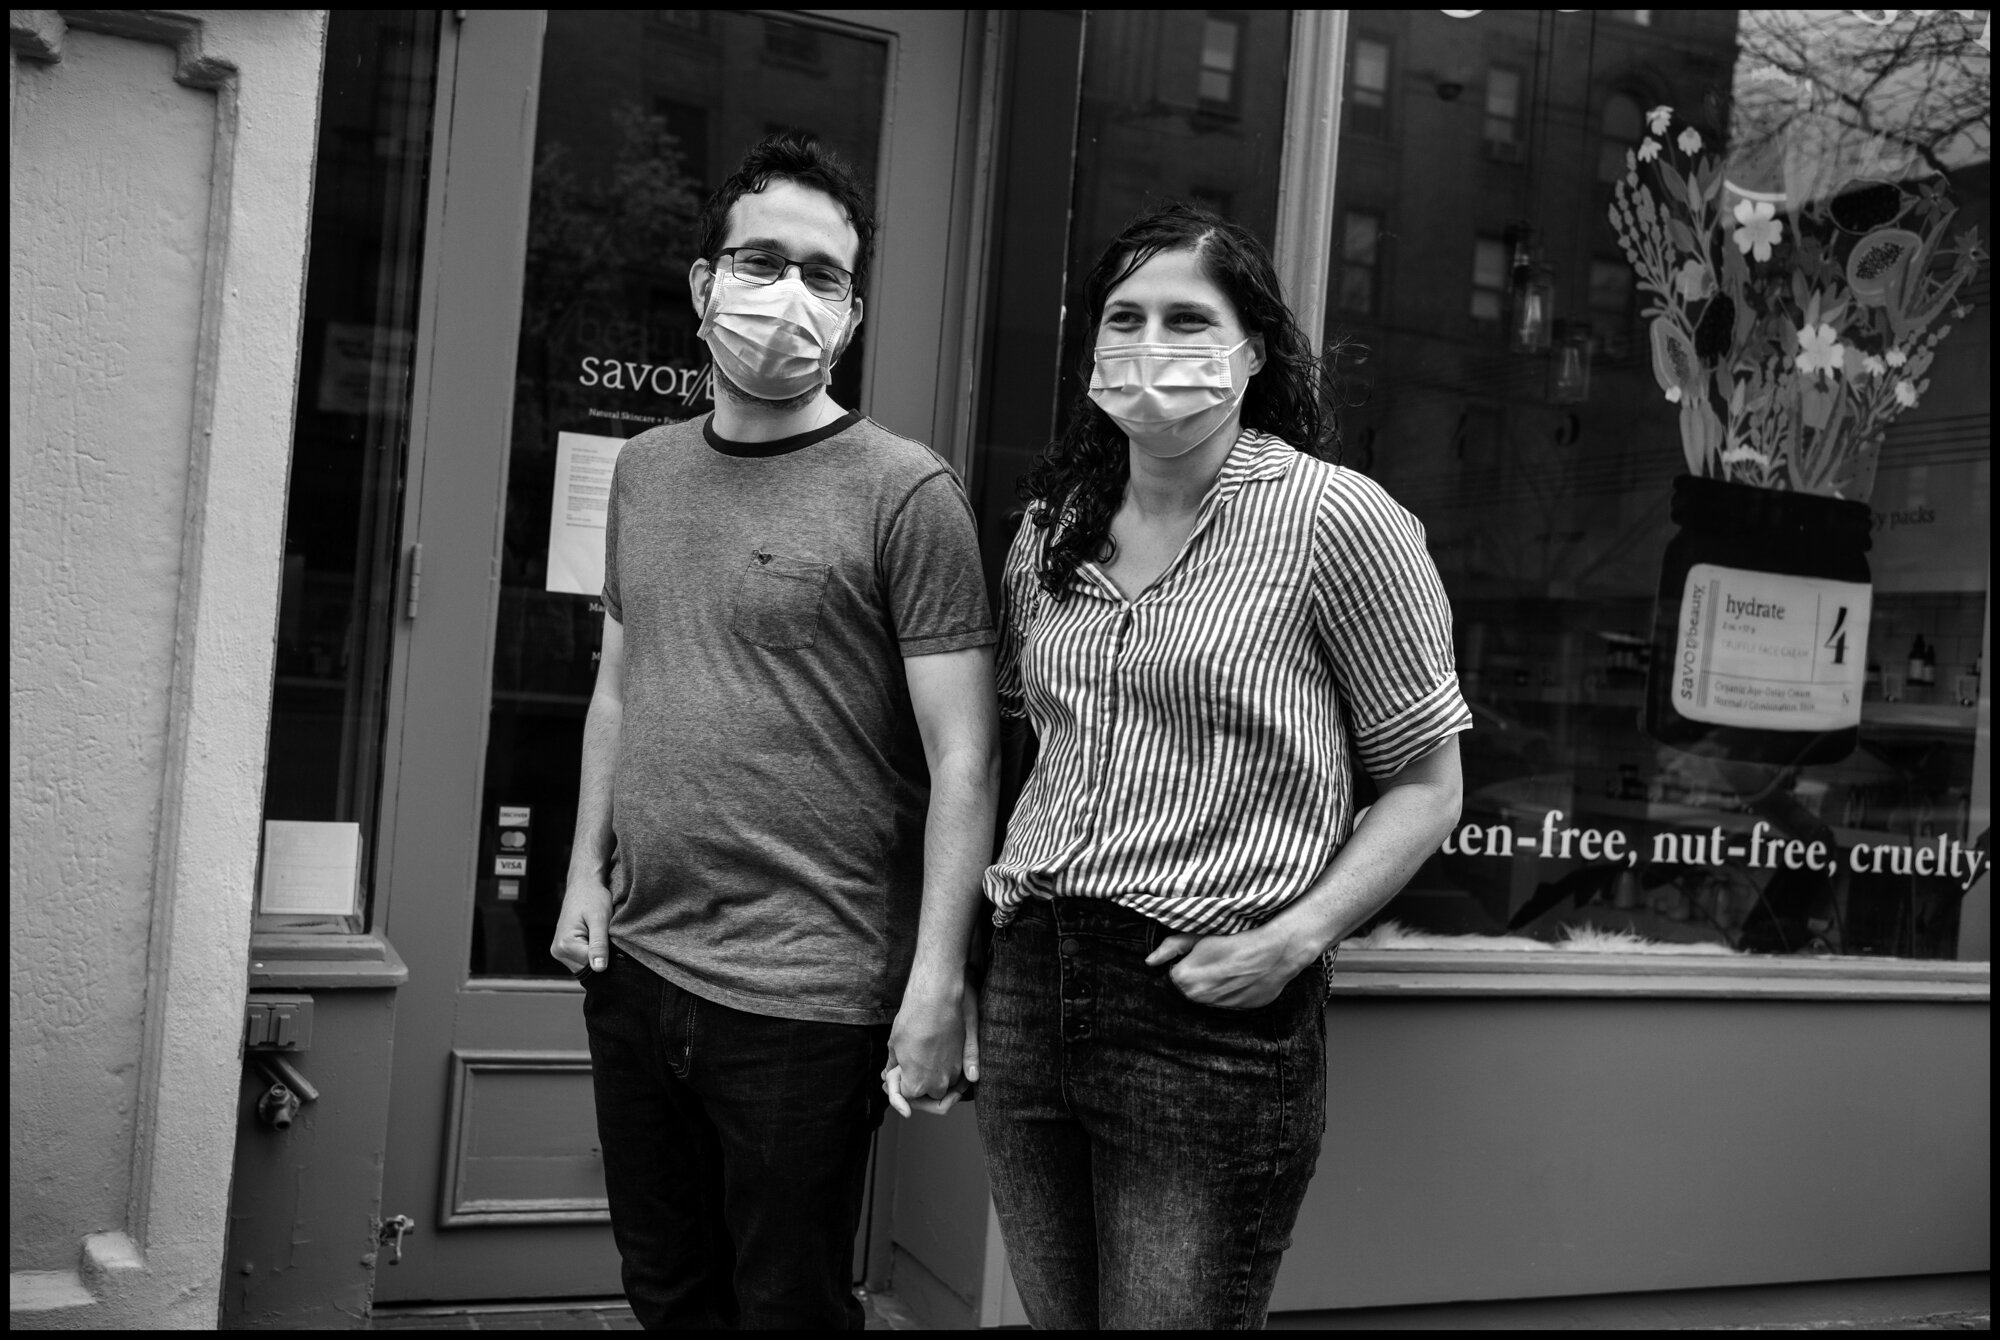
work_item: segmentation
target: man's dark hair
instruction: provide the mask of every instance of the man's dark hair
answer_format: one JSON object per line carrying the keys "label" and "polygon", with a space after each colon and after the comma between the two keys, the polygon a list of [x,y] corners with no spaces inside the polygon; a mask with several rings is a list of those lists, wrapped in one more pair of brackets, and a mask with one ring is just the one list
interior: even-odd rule
{"label": "man's dark hair", "polygon": [[876,226],[871,201],[855,179],[851,166],[807,131],[789,130],[770,134],[750,150],[737,168],[707,200],[698,222],[699,256],[713,263],[724,243],[730,210],[745,195],[761,192],[774,181],[785,180],[826,193],[842,209],[858,238],[854,291],[856,297],[866,292]]}

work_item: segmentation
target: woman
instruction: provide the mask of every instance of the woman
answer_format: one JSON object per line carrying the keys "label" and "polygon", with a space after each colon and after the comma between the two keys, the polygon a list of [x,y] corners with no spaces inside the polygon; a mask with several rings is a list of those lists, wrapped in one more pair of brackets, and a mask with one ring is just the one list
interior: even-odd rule
{"label": "woman", "polygon": [[[1456,733],[1471,726],[1453,671],[1448,606],[1416,521],[1367,478],[1323,461],[1318,362],[1283,301],[1268,253],[1246,230],[1197,209],[1176,206],[1136,222],[1115,240],[1084,283],[1093,346],[1086,396],[1023,484],[1030,509],[1007,558],[999,668],[1002,712],[1031,719],[1041,750],[985,884],[997,927],[982,999],[979,1121],[1010,1265],[1032,1322],[1041,1327],[1258,1327],[1317,1156],[1324,1123],[1324,958],[1439,846],[1460,810]],[[1381,797],[1354,825],[1350,760],[1374,777]]]}

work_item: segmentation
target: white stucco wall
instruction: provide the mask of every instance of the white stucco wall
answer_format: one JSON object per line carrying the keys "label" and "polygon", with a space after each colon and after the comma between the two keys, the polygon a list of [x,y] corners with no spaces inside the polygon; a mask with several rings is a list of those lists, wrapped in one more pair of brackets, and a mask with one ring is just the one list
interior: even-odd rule
{"label": "white stucco wall", "polygon": [[12,11],[10,93],[10,1316],[14,1326],[213,1326],[219,1289],[258,831],[324,12],[95,12],[65,22],[50,11]]}
{"label": "white stucco wall", "polygon": [[[122,1230],[130,1191],[129,1165],[92,1159],[87,1152],[130,1147],[142,1040],[147,944],[172,672],[216,94],[175,84],[173,49],[99,34],[71,33],[63,65],[26,64],[14,97],[10,442],[10,965],[12,977],[10,1074],[11,1268],[72,1267],[83,1222],[93,1231]],[[108,129],[128,152],[107,159],[101,146]]]}

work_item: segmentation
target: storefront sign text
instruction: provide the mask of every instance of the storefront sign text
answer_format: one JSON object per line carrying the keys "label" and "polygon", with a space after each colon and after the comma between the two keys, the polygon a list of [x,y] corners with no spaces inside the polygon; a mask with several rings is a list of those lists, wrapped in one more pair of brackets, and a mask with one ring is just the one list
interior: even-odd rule
{"label": "storefront sign text", "polygon": [[578,381],[582,386],[612,390],[650,391],[654,394],[677,397],[685,407],[696,400],[712,398],[712,367],[689,368],[589,356],[581,360]]}
{"label": "storefront sign text", "polygon": [[1549,810],[1538,831],[1518,832],[1509,824],[1465,824],[1445,839],[1442,850],[1445,855],[1621,863],[1632,869],[1643,863],[1704,866],[1739,865],[1755,870],[1807,870],[1831,874],[1844,867],[1854,873],[1949,877],[1968,889],[1987,868],[1987,854],[1943,833],[1914,842],[1856,843],[1843,849],[1822,840],[1806,841],[1776,833],[1769,822],[1759,821],[1748,831],[1716,825],[1704,830],[1660,831],[1642,843],[1621,829],[1569,825],[1562,810]]}

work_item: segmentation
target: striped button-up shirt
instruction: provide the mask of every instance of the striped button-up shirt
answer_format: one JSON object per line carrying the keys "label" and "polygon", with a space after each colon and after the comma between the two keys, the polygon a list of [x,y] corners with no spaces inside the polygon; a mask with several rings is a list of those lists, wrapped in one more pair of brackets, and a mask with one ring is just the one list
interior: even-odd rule
{"label": "striped button-up shirt", "polygon": [[1049,598],[1035,579],[1050,532],[1023,522],[1005,567],[998,677],[1002,713],[1031,718],[1040,752],[984,886],[1003,924],[1025,896],[1107,897],[1179,931],[1228,934],[1260,924],[1306,891],[1346,841],[1353,823],[1350,754],[1376,778],[1392,775],[1449,735],[1472,726],[1455,674],[1448,602],[1416,519],[1366,476],[1301,454],[1276,437],[1245,431],[1235,444],[1178,555],[1150,586],[1130,600],[1094,562],[1080,565],[1064,600]]}

